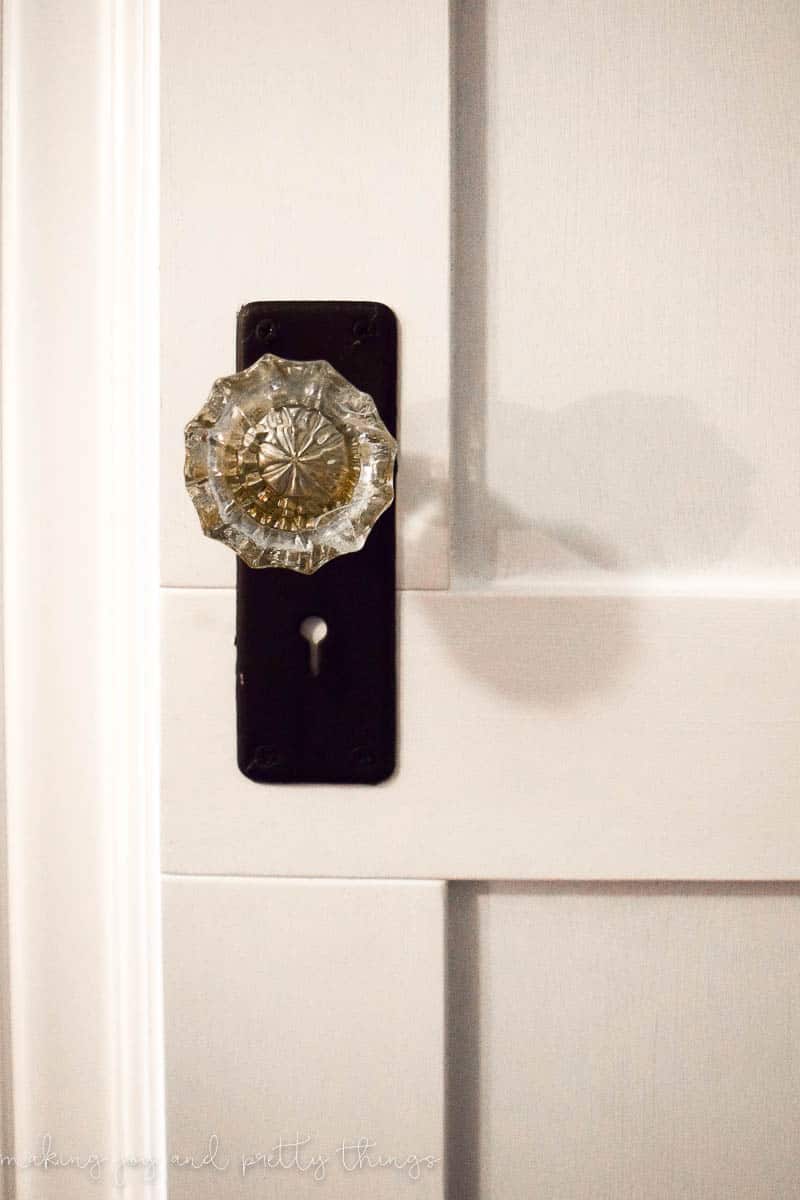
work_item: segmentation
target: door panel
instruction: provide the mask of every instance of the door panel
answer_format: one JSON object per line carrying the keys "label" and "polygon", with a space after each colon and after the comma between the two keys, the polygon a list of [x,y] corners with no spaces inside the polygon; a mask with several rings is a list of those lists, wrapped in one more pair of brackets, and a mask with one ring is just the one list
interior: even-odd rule
{"label": "door panel", "polygon": [[455,122],[455,226],[454,391],[457,577],[523,585],[551,579],[565,589],[580,582],[656,577],[668,588],[675,575],[736,581],[754,574],[779,584],[800,569],[800,407],[797,403],[800,199],[795,168],[800,129],[796,66],[800,52],[800,19],[796,5],[729,0],[699,5],[692,0],[577,0],[566,6],[522,0],[471,0],[457,6],[454,69],[460,118]]}
{"label": "door panel", "polygon": [[[165,984],[168,1137],[170,1154],[199,1165],[172,1165],[169,1182],[172,1200],[202,1200],[206,1197],[272,1195],[393,1198],[409,1189],[422,1200],[441,1200],[443,1189],[444,886],[440,884],[240,880],[166,877],[164,884]],[[314,1179],[317,1168],[301,1171],[288,1147],[281,1165],[266,1166],[256,1156],[298,1136],[312,1138],[297,1156],[304,1167],[313,1156],[330,1155],[323,1179]],[[370,1166],[351,1149],[337,1157],[336,1148],[365,1138],[375,1143],[369,1158],[394,1156],[402,1166]],[[220,1141],[215,1163],[201,1164],[214,1134]],[[413,1179],[413,1156],[437,1160],[419,1167],[419,1179]],[[241,1156],[258,1160],[242,1169]]]}
{"label": "door panel", "polygon": [[457,886],[451,889],[451,961],[460,962],[458,1006],[470,1012],[470,1026],[458,1030],[454,1045],[474,1100],[455,1108],[449,1159],[454,1164],[453,1195],[462,1200],[502,1196],[506,1200],[636,1200],[643,1196],[669,1200],[769,1200],[797,1195],[800,1184],[795,1138],[800,1114],[800,1031],[797,1024],[800,894],[796,888],[552,884],[537,886]]}

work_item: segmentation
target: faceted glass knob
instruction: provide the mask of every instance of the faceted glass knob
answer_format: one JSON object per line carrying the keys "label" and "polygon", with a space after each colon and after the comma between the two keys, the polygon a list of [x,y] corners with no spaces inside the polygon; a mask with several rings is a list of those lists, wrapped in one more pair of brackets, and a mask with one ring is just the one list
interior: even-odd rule
{"label": "faceted glass knob", "polygon": [[282,567],[309,574],[337,556],[361,549],[373,525],[393,500],[393,475],[397,444],[382,421],[372,398],[354,387],[326,361],[294,362],[267,353],[248,369],[216,381],[203,408],[186,427],[185,481],[205,534],[229,545],[250,567]]}

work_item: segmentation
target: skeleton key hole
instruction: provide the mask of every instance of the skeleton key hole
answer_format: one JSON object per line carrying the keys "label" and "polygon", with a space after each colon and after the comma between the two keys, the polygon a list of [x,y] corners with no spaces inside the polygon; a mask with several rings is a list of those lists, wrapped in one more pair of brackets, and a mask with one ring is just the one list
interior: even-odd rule
{"label": "skeleton key hole", "polygon": [[309,669],[312,676],[318,676],[320,672],[321,656],[321,647],[328,633],[328,626],[324,619],[318,616],[309,616],[303,620],[299,628],[300,634],[308,644],[309,652]]}

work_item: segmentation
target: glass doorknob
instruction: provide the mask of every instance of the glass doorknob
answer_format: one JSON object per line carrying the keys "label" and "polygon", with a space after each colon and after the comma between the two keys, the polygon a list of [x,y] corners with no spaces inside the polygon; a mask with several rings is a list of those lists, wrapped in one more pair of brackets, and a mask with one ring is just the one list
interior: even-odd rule
{"label": "glass doorknob", "polygon": [[283,567],[309,575],[336,556],[360,550],[376,521],[392,502],[396,442],[384,424],[371,397],[354,386],[325,361],[295,362],[266,354],[245,370],[217,380],[200,412],[186,427],[185,482],[205,534],[229,545],[250,568]]}

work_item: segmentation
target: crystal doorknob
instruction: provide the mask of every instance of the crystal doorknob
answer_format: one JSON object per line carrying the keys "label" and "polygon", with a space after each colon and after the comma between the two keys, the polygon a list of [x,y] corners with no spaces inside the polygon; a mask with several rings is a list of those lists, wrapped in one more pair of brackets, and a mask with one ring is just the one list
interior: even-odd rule
{"label": "crystal doorknob", "polygon": [[229,545],[250,568],[283,567],[309,575],[336,556],[360,550],[376,521],[392,502],[396,442],[384,424],[372,397],[356,388],[326,361],[295,362],[266,354],[245,370],[217,380],[200,412],[186,427],[185,483],[206,534]]}

